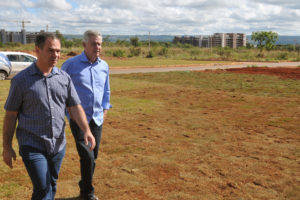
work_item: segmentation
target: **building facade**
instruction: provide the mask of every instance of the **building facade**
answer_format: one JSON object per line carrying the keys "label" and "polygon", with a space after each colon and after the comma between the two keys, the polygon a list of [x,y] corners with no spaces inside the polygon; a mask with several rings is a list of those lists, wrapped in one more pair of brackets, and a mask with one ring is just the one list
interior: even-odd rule
{"label": "building facade", "polygon": [[247,40],[246,38],[246,34],[242,33],[214,33],[213,35],[203,36],[202,35],[196,36],[175,36],[173,40],[173,43],[191,44],[191,45],[205,48],[218,47],[231,47],[229,48],[245,47],[246,45]]}
{"label": "building facade", "polygon": [[34,43],[37,35],[43,32],[45,32],[46,31],[42,30],[39,32],[26,32],[25,29],[23,29],[19,32],[14,32],[6,31],[3,29],[1,29],[0,32],[0,42],[4,44],[8,42],[13,42],[25,44],[30,43]]}

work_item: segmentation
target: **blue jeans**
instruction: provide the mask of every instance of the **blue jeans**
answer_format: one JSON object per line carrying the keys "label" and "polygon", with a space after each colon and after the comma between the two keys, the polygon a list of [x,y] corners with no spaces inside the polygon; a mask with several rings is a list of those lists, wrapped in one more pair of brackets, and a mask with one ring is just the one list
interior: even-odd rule
{"label": "blue jeans", "polygon": [[20,146],[20,154],[24,163],[28,173],[31,179],[33,186],[32,200],[54,200],[56,192],[56,183],[63,158],[65,154],[65,148],[61,151],[53,155],[49,155],[45,152],[34,148],[29,146]]}
{"label": "blue jeans", "polygon": [[93,151],[90,151],[88,146],[85,145],[84,138],[84,134],[77,124],[76,123],[76,122],[71,119],[70,122],[70,127],[75,140],[78,153],[80,157],[81,180],[79,181],[80,193],[87,198],[93,196],[94,194],[94,189],[92,185],[93,176],[95,167],[95,161],[97,158],[101,139],[102,131],[102,125],[98,126],[93,120],[90,121],[89,126],[92,133],[95,138],[96,145]]}

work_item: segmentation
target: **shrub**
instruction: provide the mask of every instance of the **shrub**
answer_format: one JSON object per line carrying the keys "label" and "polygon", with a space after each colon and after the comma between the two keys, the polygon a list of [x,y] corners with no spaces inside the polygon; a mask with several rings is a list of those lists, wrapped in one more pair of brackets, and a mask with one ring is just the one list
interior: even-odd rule
{"label": "shrub", "polygon": [[69,40],[66,40],[62,42],[62,46],[67,48],[71,48],[73,45],[73,41]]}
{"label": "shrub", "polygon": [[167,58],[169,49],[166,47],[164,47],[160,50],[159,55],[164,56],[166,56]]}
{"label": "shrub", "polygon": [[154,55],[153,51],[150,50],[147,55],[146,57],[149,58],[153,58],[154,56]]}
{"label": "shrub", "polygon": [[186,48],[192,48],[194,46],[191,44],[183,44],[183,47]]}
{"label": "shrub", "polygon": [[141,54],[141,48],[130,48],[129,51],[130,49],[130,53],[129,57],[138,56]]}
{"label": "shrub", "polygon": [[234,49],[232,49],[228,47],[223,47],[225,48],[219,47],[217,51],[219,56],[225,59],[227,59],[231,58],[233,50]]}
{"label": "shrub", "polygon": [[130,38],[130,40],[131,46],[132,44],[135,48],[136,47],[140,45],[139,40],[139,38],[137,37],[134,37]]}
{"label": "shrub", "polygon": [[4,45],[7,47],[18,47],[22,46],[22,44],[18,42],[8,42]]}
{"label": "shrub", "polygon": [[116,57],[124,57],[125,55],[125,51],[120,49],[116,49],[118,50],[113,51],[113,56]]}
{"label": "shrub", "polygon": [[288,53],[286,52],[281,52],[283,53],[279,53],[277,56],[277,59],[280,60],[287,60],[288,58]]}
{"label": "shrub", "polygon": [[219,47],[217,51],[218,55],[222,57],[225,53],[225,50],[223,48]]}
{"label": "shrub", "polygon": [[228,59],[230,58],[232,54],[232,50],[230,49],[226,49],[225,52],[225,58]]}
{"label": "shrub", "polygon": [[108,50],[104,50],[104,55],[107,56],[113,56],[113,51],[109,49]]}

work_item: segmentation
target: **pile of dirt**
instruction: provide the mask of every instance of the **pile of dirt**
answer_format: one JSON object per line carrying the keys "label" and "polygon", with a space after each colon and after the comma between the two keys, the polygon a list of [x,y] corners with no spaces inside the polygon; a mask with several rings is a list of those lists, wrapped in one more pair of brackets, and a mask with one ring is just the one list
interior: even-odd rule
{"label": "pile of dirt", "polygon": [[77,53],[73,51],[69,51],[71,52],[67,53],[67,56],[76,56],[77,54]]}
{"label": "pile of dirt", "polygon": [[235,73],[239,73],[254,74],[258,74],[273,75],[278,76],[282,78],[299,79],[300,79],[300,67],[296,68],[285,68],[281,67],[277,68],[259,67],[249,67],[247,68],[241,68],[231,69],[227,69],[225,70],[231,72]]}

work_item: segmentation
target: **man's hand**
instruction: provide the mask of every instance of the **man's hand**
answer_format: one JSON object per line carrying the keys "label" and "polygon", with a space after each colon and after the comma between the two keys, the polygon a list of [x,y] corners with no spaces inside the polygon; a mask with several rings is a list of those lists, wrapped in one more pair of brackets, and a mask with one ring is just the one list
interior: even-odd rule
{"label": "man's hand", "polygon": [[18,112],[12,111],[6,111],[4,119],[3,128],[3,153],[2,151],[3,160],[7,166],[8,165],[11,168],[13,168],[12,161],[12,159],[16,160],[16,154],[13,148],[12,147],[12,142],[16,126]]}
{"label": "man's hand", "polygon": [[7,149],[3,149],[3,160],[7,166],[8,165],[11,168],[13,168],[12,162],[12,158],[15,162],[16,160],[16,154],[13,148],[9,148]]}
{"label": "man's hand", "polygon": [[103,110],[103,122],[105,120],[107,116],[108,110]]}
{"label": "man's hand", "polygon": [[95,145],[95,139],[90,130],[88,122],[86,118],[85,112],[80,104],[70,107],[67,108],[70,115],[71,119],[73,119],[84,133],[84,137],[85,145],[89,145],[89,141],[91,145],[90,147],[90,151],[92,151],[94,149]]}
{"label": "man's hand", "polygon": [[85,146],[86,144],[88,147],[90,141],[91,146],[90,144],[90,150],[91,152],[94,148],[96,144],[95,142],[95,138],[94,137],[90,131],[89,131],[85,133],[84,136]]}

